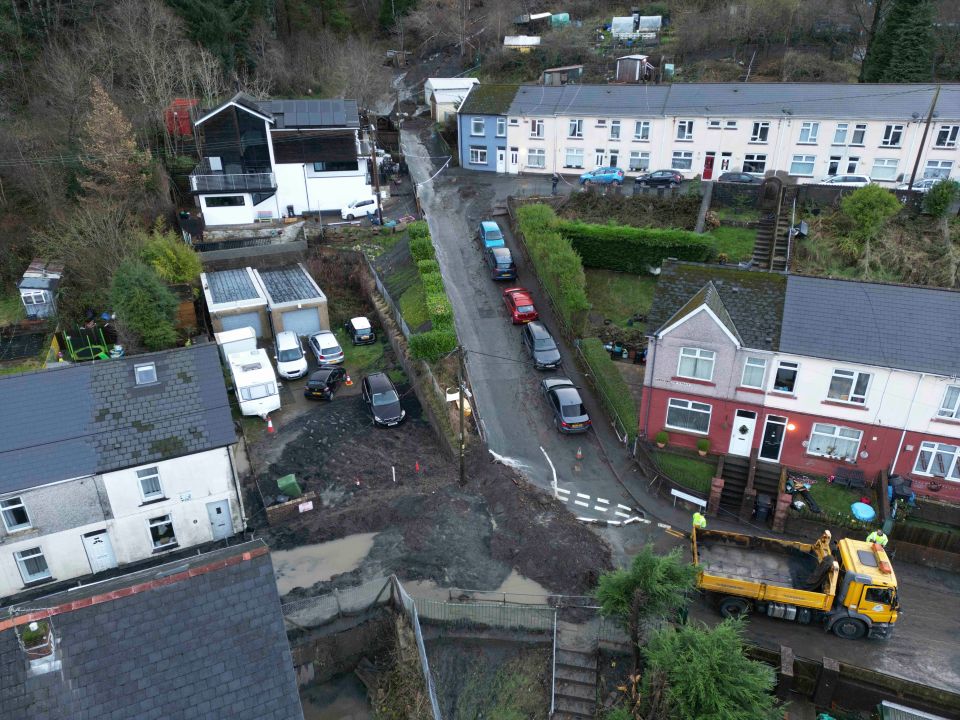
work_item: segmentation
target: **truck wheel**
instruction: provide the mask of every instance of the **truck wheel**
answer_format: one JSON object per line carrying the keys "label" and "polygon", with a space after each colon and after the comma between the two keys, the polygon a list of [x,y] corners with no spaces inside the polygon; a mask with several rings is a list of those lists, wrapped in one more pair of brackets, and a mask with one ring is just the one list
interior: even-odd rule
{"label": "truck wheel", "polygon": [[719,610],[722,616],[726,618],[737,618],[748,615],[750,611],[750,607],[749,603],[746,599],[738,597],[723,597],[719,603]]}
{"label": "truck wheel", "polygon": [[859,639],[865,636],[867,632],[867,627],[863,621],[853,618],[843,618],[836,622],[832,627],[833,633],[839,637],[846,639]]}

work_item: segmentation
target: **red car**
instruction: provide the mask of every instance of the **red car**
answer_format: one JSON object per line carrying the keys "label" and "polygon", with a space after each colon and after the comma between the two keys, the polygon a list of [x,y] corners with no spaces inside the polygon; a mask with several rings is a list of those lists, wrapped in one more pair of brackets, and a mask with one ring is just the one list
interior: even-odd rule
{"label": "red car", "polygon": [[516,287],[503,290],[503,295],[504,301],[510,313],[513,324],[521,324],[537,320],[539,316],[534,306],[530,292],[524,288]]}

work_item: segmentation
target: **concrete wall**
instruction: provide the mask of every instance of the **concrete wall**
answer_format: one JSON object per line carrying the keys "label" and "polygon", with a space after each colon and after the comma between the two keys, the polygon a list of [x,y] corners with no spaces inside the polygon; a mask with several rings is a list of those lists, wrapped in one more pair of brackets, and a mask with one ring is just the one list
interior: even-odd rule
{"label": "concrete wall", "polygon": [[358,171],[318,173],[314,172],[311,164],[283,164],[273,166],[278,187],[277,202],[281,215],[287,215],[287,205],[293,205],[295,215],[300,215],[305,211],[338,210],[351,201],[373,195],[371,187],[367,182],[367,160],[360,160]]}
{"label": "concrete wall", "polygon": [[[459,130],[458,137],[460,156],[460,163],[462,167],[475,170],[497,172],[497,149],[502,149],[505,153],[508,145],[507,138],[509,131],[504,136],[497,136],[497,115],[458,115]],[[485,149],[487,153],[485,163],[479,163],[471,162],[471,155],[470,151],[472,147]],[[473,121],[474,117],[484,122],[482,134],[473,134]]]}

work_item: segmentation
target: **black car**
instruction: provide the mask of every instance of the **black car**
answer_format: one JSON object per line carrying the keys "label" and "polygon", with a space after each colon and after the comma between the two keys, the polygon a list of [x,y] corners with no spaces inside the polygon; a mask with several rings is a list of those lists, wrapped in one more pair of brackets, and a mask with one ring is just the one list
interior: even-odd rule
{"label": "black car", "polygon": [[590,428],[591,421],[577,389],[570,379],[562,377],[555,377],[542,380],[540,386],[554,417],[554,425],[559,432],[566,434],[587,432]]}
{"label": "black car", "polygon": [[728,172],[722,174],[717,178],[717,182],[723,183],[762,184],[762,179],[754,175],[742,172]]}
{"label": "black car", "polygon": [[636,184],[643,187],[678,187],[683,181],[683,176],[678,172],[674,170],[660,170],[638,176],[635,180]]}
{"label": "black car", "polygon": [[405,417],[405,411],[401,408],[399,396],[393,384],[385,373],[380,372],[365,377],[362,381],[362,395],[371,413],[375,424],[386,427],[398,425]]}
{"label": "black car", "polygon": [[485,255],[486,261],[491,273],[491,277],[495,280],[513,280],[517,278],[516,270],[516,266],[512,258],[511,251],[505,247],[499,247],[486,249]]}
{"label": "black car", "polygon": [[304,389],[304,396],[311,399],[332,400],[336,389],[346,376],[346,370],[341,366],[321,365],[319,369],[310,375]]}
{"label": "black car", "polygon": [[521,341],[531,356],[537,369],[555,369],[560,365],[561,356],[556,343],[549,332],[541,322],[534,321],[524,325],[521,330]]}

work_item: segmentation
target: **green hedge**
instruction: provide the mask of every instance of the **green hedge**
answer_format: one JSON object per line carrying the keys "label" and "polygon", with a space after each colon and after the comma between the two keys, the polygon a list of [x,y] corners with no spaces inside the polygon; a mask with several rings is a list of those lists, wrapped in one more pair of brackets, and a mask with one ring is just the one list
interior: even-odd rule
{"label": "green hedge", "polygon": [[453,351],[457,346],[457,336],[453,330],[444,328],[435,328],[429,331],[411,336],[409,344],[410,350],[414,358],[425,360],[429,362],[434,362],[444,355]]}
{"label": "green hedge", "polygon": [[435,258],[435,252],[426,222],[418,221],[408,225],[410,253],[416,263],[424,293],[424,305],[432,326],[431,330],[411,336],[409,342],[410,352],[414,358],[433,362],[457,348],[457,338],[453,321],[453,308],[446,294],[439,265]]}
{"label": "green hedge", "polygon": [[409,250],[411,255],[416,262],[435,259],[435,252],[430,237],[421,237],[411,238],[409,242]]}
{"label": "green hedge", "polygon": [[440,268],[439,264],[435,259],[417,260],[417,265],[419,273],[422,276],[431,273],[440,273]]}
{"label": "green hedge", "polygon": [[580,333],[590,306],[586,293],[586,282],[581,259],[568,240],[554,230],[556,215],[550,207],[543,205],[527,205],[518,209],[518,227],[540,280],[552,298],[558,312],[575,336]]}
{"label": "green hedge", "polygon": [[421,274],[420,278],[426,293],[444,293],[444,286],[442,278],[439,272],[432,272],[430,273]]}
{"label": "green hedge", "polygon": [[408,236],[411,240],[421,238],[430,238],[429,228],[427,222],[422,220],[410,223],[407,227]]}
{"label": "green hedge", "polygon": [[610,416],[618,417],[625,431],[631,438],[636,435],[638,424],[636,403],[627,385],[599,338],[584,338],[579,345],[589,368],[592,380],[600,391],[601,400]]}
{"label": "green hedge", "polygon": [[711,237],[689,231],[670,229],[641,228],[619,225],[607,225],[589,224],[577,221],[559,221],[554,224],[557,230],[572,246],[582,259],[585,266],[639,274],[646,273],[650,267],[659,267],[664,259],[669,257],[687,261],[704,262],[712,260],[716,254],[715,241]]}

